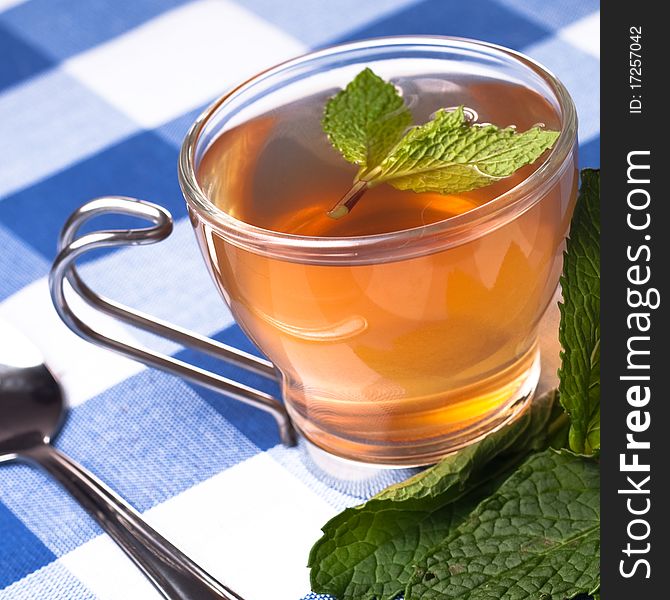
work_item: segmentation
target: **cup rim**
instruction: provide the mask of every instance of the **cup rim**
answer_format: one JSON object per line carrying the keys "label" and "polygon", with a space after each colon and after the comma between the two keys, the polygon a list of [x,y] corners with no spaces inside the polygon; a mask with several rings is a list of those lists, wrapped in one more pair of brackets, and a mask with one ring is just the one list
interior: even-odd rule
{"label": "cup rim", "polygon": [[[489,42],[450,36],[408,36],[378,37],[335,45],[301,55],[264,70],[236,86],[218,98],[202,112],[192,125],[182,143],[178,165],[179,182],[189,209],[215,229],[229,242],[257,253],[294,262],[328,264],[368,264],[417,257],[473,240],[505,224],[537,203],[572,163],[571,154],[576,141],[577,117],[575,105],[565,85],[546,67],[520,52]],[[484,50],[518,63],[534,72],[548,85],[555,96],[562,114],[562,124],[559,138],[540,167],[520,183],[484,204],[459,215],[418,227],[370,235],[334,237],[303,236],[270,230],[237,219],[211,202],[198,183],[195,170],[195,154],[200,135],[212,116],[230,100],[254,84],[305,63],[340,54],[389,46],[426,47],[476,51]]]}

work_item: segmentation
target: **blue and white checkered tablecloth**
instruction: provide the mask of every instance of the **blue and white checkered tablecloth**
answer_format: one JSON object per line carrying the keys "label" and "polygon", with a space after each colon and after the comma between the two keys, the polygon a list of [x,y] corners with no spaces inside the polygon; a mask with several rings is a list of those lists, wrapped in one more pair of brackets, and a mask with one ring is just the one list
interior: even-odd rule
{"label": "blue and white checkered tablecloth", "polygon": [[[365,493],[347,493],[316,475],[306,465],[299,450],[279,446],[273,420],[259,412],[165,374],[94,347],[76,337],[57,319],[47,291],[47,272],[54,256],[56,236],[68,213],[95,195],[120,194],[153,200],[166,206],[178,220],[171,239],[154,247],[106,252],[85,262],[82,270],[93,286],[137,308],[249,350],[250,345],[226,309],[207,274],[190,229],[176,175],[178,147],[186,129],[204,105],[228,87],[263,68],[311,48],[346,40],[392,34],[443,34],[479,38],[521,50],[548,66],[567,84],[579,108],[581,164],[599,165],[599,2],[595,0],[378,0],[374,2],[351,0],[0,0],[0,315],[34,339],[61,380],[72,408],[55,445],[98,475],[147,516],[147,520],[221,580],[250,600],[297,600],[308,592],[307,554],[322,525],[334,513],[361,500]],[[159,596],[106,535],[54,482],[32,467],[14,464],[0,467],[0,600],[152,600]],[[190,351],[133,333],[135,337],[183,359],[192,359]],[[269,385],[230,368],[226,373],[254,385]],[[94,318],[108,332],[120,328],[103,318]]]}

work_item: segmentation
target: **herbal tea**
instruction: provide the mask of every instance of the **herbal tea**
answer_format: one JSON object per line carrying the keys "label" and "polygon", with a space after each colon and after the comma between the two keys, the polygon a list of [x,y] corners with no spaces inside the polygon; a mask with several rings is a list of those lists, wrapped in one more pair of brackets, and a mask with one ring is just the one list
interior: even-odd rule
{"label": "herbal tea", "polygon": [[[561,266],[561,254],[577,187],[573,164],[536,204],[514,218],[478,234],[476,219],[470,226],[475,234],[460,244],[445,244],[438,241],[421,256],[395,261],[392,252],[371,264],[288,260],[238,247],[200,225],[198,231],[205,255],[211,257],[210,267],[236,319],[284,375],[283,396],[295,424],[312,442],[333,453],[375,463],[425,464],[491,430],[515,414],[531,396],[539,373],[536,339],[538,323],[555,290]],[[344,161],[323,132],[321,121],[326,101],[339,90],[332,89],[277,108],[222,133],[206,151],[197,170],[199,185],[213,204],[239,221],[279,233],[320,238],[354,238],[414,229],[419,237],[427,226],[476,210],[522,182],[543,164],[543,158],[484,188],[456,194],[404,192],[384,183],[370,188],[347,216],[335,220],[326,214],[350,187],[358,168]],[[479,122],[525,131],[537,124],[559,131],[562,125],[554,107],[541,95],[523,86],[501,80],[463,77],[457,81],[425,76],[395,80],[416,123],[425,123],[440,108],[464,105],[475,112]]]}

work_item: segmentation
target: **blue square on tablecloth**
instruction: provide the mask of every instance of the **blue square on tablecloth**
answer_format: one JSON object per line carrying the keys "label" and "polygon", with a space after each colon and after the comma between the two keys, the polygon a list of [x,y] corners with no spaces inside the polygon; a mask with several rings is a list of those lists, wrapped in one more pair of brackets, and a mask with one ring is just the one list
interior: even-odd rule
{"label": "blue square on tablecloth", "polygon": [[137,509],[143,512],[206,479],[256,454],[259,450],[178,378],[151,369],[145,370],[72,409],[56,444],[64,452],[98,475]]}
{"label": "blue square on tablecloth", "polygon": [[579,162],[580,168],[598,168],[600,165],[600,136],[599,136],[584,144],[581,144],[579,148]]}
{"label": "blue square on tablecloth", "polygon": [[52,66],[53,62],[37,50],[0,24],[0,90],[18,83]]}
{"label": "blue square on tablecloth", "polygon": [[554,29],[564,27],[599,10],[601,0],[496,0],[501,4],[508,6],[533,21]]}
{"label": "blue square on tablecloth", "polygon": [[55,560],[55,556],[4,504],[0,502],[0,559],[2,566],[0,570],[0,589],[1,589]]}
{"label": "blue square on tablecloth", "polygon": [[[267,450],[280,442],[277,425],[273,417],[258,409],[227,397],[221,393],[215,392],[187,382],[209,405],[240,431],[262,450]],[[223,376],[273,395],[279,398],[280,390],[278,384],[264,377],[246,371],[240,368],[209,356],[204,356],[190,350],[184,350],[176,355],[177,358],[189,362],[197,361],[198,366],[211,370]],[[259,351],[236,324],[214,335],[214,339],[257,356],[261,356]]]}
{"label": "blue square on tablecloth", "polygon": [[360,28],[341,38],[339,41],[381,36],[409,34],[436,35],[451,35],[479,39],[519,49],[550,35],[548,30],[493,0],[481,0],[477,2],[459,2],[456,10],[453,3],[442,0],[424,0],[379,20],[368,26]]}
{"label": "blue square on tablecloth", "polygon": [[0,16],[0,20],[19,31],[24,39],[54,58],[61,60],[100,44],[129,30],[140,25],[163,12],[186,2],[188,0],[86,0],[82,2],[74,2],[70,0],[32,0],[15,7]]}
{"label": "blue square on tablecloth", "polygon": [[[73,210],[88,200],[109,194],[130,196],[153,201],[167,208],[177,218],[186,216],[185,204],[179,188],[177,176],[178,149],[151,132],[145,132],[125,140],[45,180],[5,198],[0,204],[0,222],[49,260],[55,258],[57,237],[63,223]],[[138,225],[129,218],[99,218],[95,223],[95,227],[124,227],[131,223]]]}
{"label": "blue square on tablecloth", "polygon": [[26,244],[1,225],[0,226],[0,271],[3,275],[0,279],[0,302],[18,291],[23,287],[44,276],[48,273],[50,265],[43,257],[34,251]]}
{"label": "blue square on tablecloth", "polygon": [[157,127],[154,132],[176,147],[180,148],[184,138],[195,121],[207,107],[211,103],[207,102]]}

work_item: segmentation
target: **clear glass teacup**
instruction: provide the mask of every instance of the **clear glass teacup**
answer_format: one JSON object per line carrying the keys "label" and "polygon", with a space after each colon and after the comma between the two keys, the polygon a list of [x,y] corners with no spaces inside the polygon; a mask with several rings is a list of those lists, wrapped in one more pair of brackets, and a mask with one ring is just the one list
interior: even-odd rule
{"label": "clear glass teacup", "polygon": [[[396,466],[428,464],[476,440],[517,416],[531,399],[539,378],[538,324],[558,285],[563,246],[574,204],[577,184],[575,108],[564,86],[541,66],[518,53],[490,44],[454,38],[398,37],[351,43],[308,54],[257,75],[214,102],[193,125],[184,142],[179,161],[179,178],[205,262],[238,324],[269,360],[261,360],[158,321],[98,297],[80,280],[73,265],[78,255],[95,246],[155,242],[169,234],[170,218],[155,204],[120,198],[99,199],[81,208],[65,227],[60,254],[52,271],[52,293],[60,314],[71,327],[89,339],[160,368],[167,369],[274,413],[286,442],[291,443],[293,427],[315,445],[333,455],[367,463]],[[285,136],[318,135],[302,122],[319,118],[315,108],[367,66],[398,85],[420,114],[427,97],[442,103],[429,110],[461,103],[476,110],[481,121],[527,128],[539,122],[560,131],[560,138],[538,167],[521,172],[514,184],[487,190],[487,200],[451,217],[374,233],[329,236],[294,233],[272,228],[264,218],[277,210],[278,197],[290,212],[298,194],[289,189],[242,198],[250,181],[264,177],[257,160],[275,131],[272,126],[285,107],[308,107]],[[62,288],[65,277],[88,302],[116,317],[280,380],[283,401],[166,357],[106,338],[80,322],[68,305]],[[155,223],[144,230],[106,233],[102,238],[76,237],[76,229],[85,219],[109,210],[144,217]],[[392,201],[391,192],[379,188],[378,199]]]}

